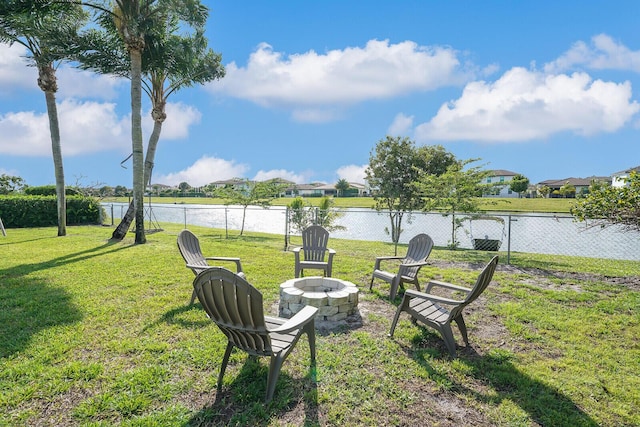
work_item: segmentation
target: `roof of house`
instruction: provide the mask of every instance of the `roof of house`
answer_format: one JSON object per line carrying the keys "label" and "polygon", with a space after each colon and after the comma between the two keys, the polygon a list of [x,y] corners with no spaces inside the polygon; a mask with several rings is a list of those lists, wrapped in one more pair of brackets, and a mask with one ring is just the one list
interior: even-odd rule
{"label": "roof of house", "polygon": [[624,175],[628,174],[635,171],[636,172],[640,172],[640,166],[636,166],[622,171],[616,172],[612,174],[613,176]]}
{"label": "roof of house", "polygon": [[602,177],[592,176],[585,178],[579,178],[571,177],[562,179],[558,179],[546,180],[539,183],[539,185],[545,185],[551,187],[559,187],[568,183],[569,184],[575,186],[590,186],[593,181],[611,182],[611,177]]}
{"label": "roof of house", "polygon": [[491,170],[487,171],[494,177],[501,176],[515,176],[520,174],[511,171],[505,170]]}

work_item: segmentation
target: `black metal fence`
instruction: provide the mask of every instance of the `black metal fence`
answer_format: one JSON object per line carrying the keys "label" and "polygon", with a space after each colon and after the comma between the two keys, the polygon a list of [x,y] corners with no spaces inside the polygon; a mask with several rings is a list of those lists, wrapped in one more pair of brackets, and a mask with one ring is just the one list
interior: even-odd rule
{"label": "black metal fence", "polygon": [[[626,230],[616,226],[602,228],[579,222],[569,215],[537,214],[494,214],[481,216],[458,214],[452,216],[436,213],[414,212],[403,219],[400,243],[405,243],[417,233],[425,232],[431,236],[436,246],[506,252],[506,263],[514,252],[589,257],[595,258],[640,261],[640,233]],[[162,222],[183,224],[185,228],[192,225],[224,229],[227,236],[240,230],[284,234],[286,247],[292,235],[299,235],[299,231],[292,219],[292,213],[286,207],[272,207],[268,208],[207,205],[156,204],[146,207],[148,222],[146,229],[158,228]],[[367,209],[342,209],[339,216],[330,224],[325,224],[331,231],[332,238],[362,240],[391,241],[389,230],[391,224],[388,213]],[[117,221],[126,211],[127,203],[107,203],[102,205],[110,218],[105,221]],[[310,212],[311,218],[317,218],[318,213]]]}

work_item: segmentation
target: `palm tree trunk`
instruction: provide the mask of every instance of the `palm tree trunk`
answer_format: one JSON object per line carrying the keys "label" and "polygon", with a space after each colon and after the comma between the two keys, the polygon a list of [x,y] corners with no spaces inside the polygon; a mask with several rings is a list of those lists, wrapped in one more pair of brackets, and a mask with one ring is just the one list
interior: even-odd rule
{"label": "palm tree trunk", "polygon": [[134,205],[136,226],[135,235],[135,244],[146,244],[146,239],[144,229],[144,188],[145,190],[144,173],[143,142],[142,137],[141,114],[141,85],[142,47],[139,49],[130,49],[131,65],[131,105],[132,113],[131,117],[132,125],[131,129],[132,133],[133,173],[133,201]]}
{"label": "palm tree trunk", "polygon": [[[144,180],[146,186],[150,184],[151,177],[157,145],[162,128],[163,120],[156,120],[154,123],[154,127],[148,142],[144,165]],[[127,211],[114,231],[112,235],[112,239],[117,240],[122,240],[131,226],[135,216],[135,207],[132,200]]]}
{"label": "palm tree trunk", "polygon": [[59,127],[55,93],[57,90],[57,85],[54,67],[50,64],[38,66],[39,75],[38,82],[39,87],[44,90],[49,121],[53,160],[56,185],[58,228],[58,236],[66,236],[66,201],[64,171],[61,148]]}

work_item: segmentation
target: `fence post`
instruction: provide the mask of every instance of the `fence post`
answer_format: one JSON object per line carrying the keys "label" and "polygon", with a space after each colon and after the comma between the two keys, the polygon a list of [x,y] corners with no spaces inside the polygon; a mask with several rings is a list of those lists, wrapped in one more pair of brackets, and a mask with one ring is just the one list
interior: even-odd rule
{"label": "fence post", "polygon": [[507,239],[508,237],[507,254],[507,265],[510,265],[510,256],[511,236],[511,228],[512,216],[510,215],[508,215],[508,234]]}
{"label": "fence post", "polygon": [[289,208],[290,207],[286,206],[285,211],[285,221],[284,240],[284,251],[287,251],[288,247],[288,240],[289,220]]}
{"label": "fence post", "polygon": [[184,226],[185,229],[187,229],[187,209],[185,206],[183,209]]}
{"label": "fence post", "polygon": [[228,206],[225,206],[225,234],[227,240],[228,238]]}
{"label": "fence post", "polygon": [[112,203],[110,208],[111,214],[111,224],[113,227],[114,223],[114,206]]}

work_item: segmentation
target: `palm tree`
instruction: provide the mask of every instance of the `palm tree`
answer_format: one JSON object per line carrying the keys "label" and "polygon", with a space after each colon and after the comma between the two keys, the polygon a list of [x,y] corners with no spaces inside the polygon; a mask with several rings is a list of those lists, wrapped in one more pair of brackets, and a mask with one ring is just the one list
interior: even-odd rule
{"label": "palm tree", "polygon": [[335,187],[338,191],[338,195],[344,197],[345,193],[350,187],[350,186],[349,182],[345,179],[340,179],[335,185]]}
{"label": "palm tree", "polygon": [[[158,23],[154,30],[145,35],[145,47],[142,53],[142,88],[149,97],[152,105],[151,115],[154,121],[154,127],[148,141],[144,164],[144,187],[150,184],[155,155],[163,123],[167,117],[165,109],[168,97],[173,93],[182,88],[218,79],[224,76],[224,68],[221,64],[221,56],[208,48],[203,28],[198,25],[192,35],[176,35],[179,25],[177,17],[170,12],[164,14],[164,21]],[[112,74],[127,78],[130,74],[130,63],[129,56],[123,46],[113,19],[104,15],[99,22],[104,31],[90,30],[83,37],[82,49],[77,55],[81,68],[93,70],[103,74]],[[126,213],[112,235],[113,239],[121,240],[125,236],[135,215],[134,203],[131,203]]]}
{"label": "palm tree", "polygon": [[38,85],[45,95],[49,124],[56,185],[58,225],[58,236],[66,236],[66,204],[64,172],[56,100],[55,94],[58,90],[56,74],[57,65],[68,57],[67,42],[73,40],[78,30],[87,20],[86,14],[79,5],[67,3],[36,4],[36,2],[12,1],[2,1],[0,5],[0,42],[12,44],[17,43],[25,47],[28,52],[30,64],[35,65],[38,71]]}
{"label": "palm tree", "polygon": [[103,20],[112,19],[119,35],[128,53],[130,67],[129,76],[131,83],[131,124],[133,175],[133,200],[136,225],[135,242],[141,244],[146,242],[144,230],[144,212],[143,199],[145,186],[144,173],[143,143],[141,119],[142,66],[146,37],[158,32],[162,28],[168,16],[173,16],[181,25],[202,27],[206,21],[208,9],[197,0],[113,0],[113,2],[82,1],[81,3],[98,10]]}

